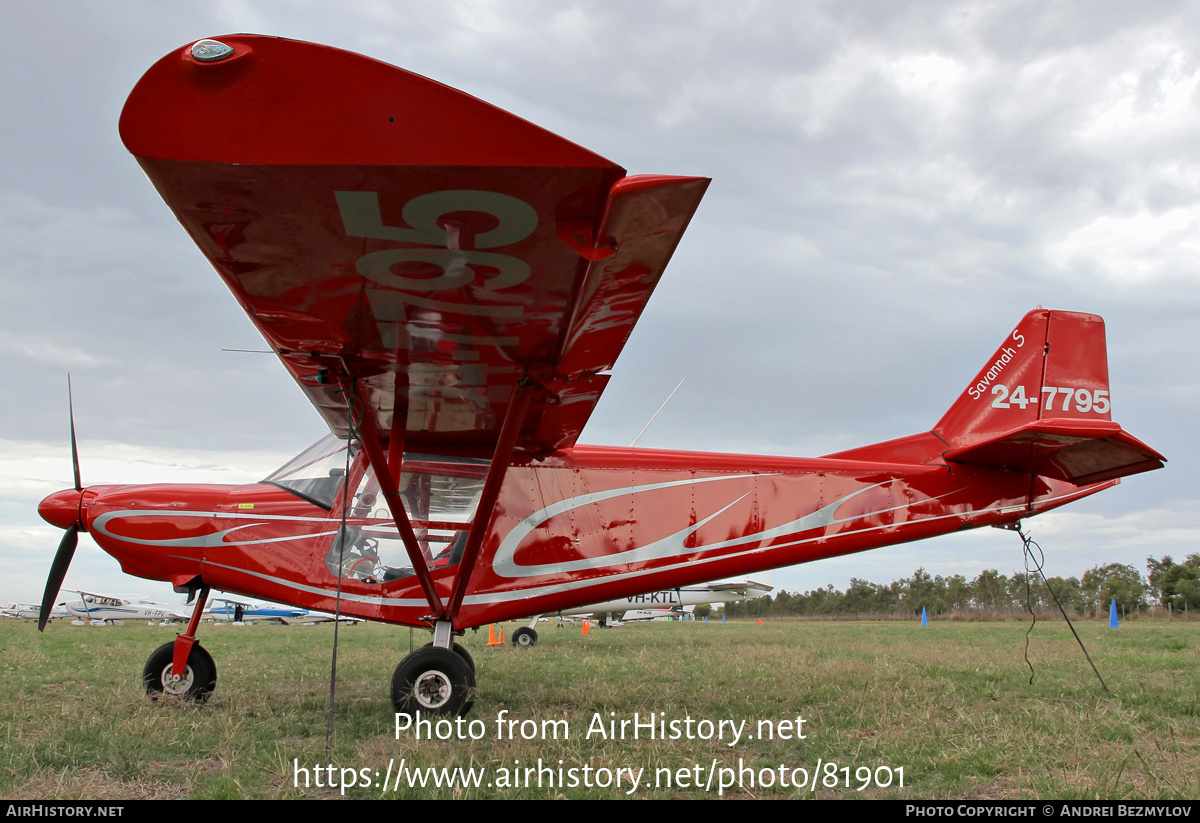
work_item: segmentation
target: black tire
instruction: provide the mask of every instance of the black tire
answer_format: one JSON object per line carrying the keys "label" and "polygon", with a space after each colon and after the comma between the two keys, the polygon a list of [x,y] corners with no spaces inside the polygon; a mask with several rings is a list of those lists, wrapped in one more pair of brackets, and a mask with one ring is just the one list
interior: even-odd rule
{"label": "black tire", "polygon": [[[455,642],[453,645],[453,651],[461,657],[467,665],[473,680],[476,672],[474,660],[467,650],[462,645]],[[422,648],[432,648],[434,643],[430,642]]]}
{"label": "black tire", "polygon": [[184,677],[178,682],[171,682],[175,642],[171,641],[157,648],[148,659],[143,672],[143,684],[150,699],[156,702],[166,699],[172,699],[185,702],[204,703],[215,689],[217,677],[215,662],[210,654],[198,643],[193,644],[189,654]]}
{"label": "black tire", "polygon": [[460,654],[450,650],[427,646],[408,655],[395,670],[392,682],[392,701],[396,712],[413,716],[418,712],[423,714],[464,715],[472,709],[475,693],[475,677]]}
{"label": "black tire", "polygon": [[511,641],[514,646],[520,648],[530,648],[536,645],[538,640],[538,634],[534,629],[527,627],[520,627],[513,632]]}

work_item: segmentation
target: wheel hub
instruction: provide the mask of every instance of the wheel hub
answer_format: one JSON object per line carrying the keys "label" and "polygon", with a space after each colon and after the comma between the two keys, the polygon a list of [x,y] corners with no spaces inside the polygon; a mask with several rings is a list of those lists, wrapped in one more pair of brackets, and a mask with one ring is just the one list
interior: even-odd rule
{"label": "wheel hub", "polygon": [[425,709],[436,710],[444,706],[450,701],[453,689],[450,678],[442,672],[437,670],[432,670],[424,673],[417,678],[414,684],[414,695],[419,704]]}
{"label": "wheel hub", "polygon": [[185,675],[181,678],[173,674],[173,665],[168,665],[163,669],[161,680],[164,692],[172,695],[181,696],[187,693],[193,685],[194,679],[193,671],[191,665],[185,666]]}

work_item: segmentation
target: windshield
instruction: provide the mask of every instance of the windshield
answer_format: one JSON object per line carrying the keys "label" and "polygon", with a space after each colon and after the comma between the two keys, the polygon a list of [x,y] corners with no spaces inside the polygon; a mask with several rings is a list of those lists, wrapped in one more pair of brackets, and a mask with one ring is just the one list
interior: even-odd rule
{"label": "windshield", "polygon": [[[470,526],[491,461],[480,459],[429,455],[405,452],[397,488],[409,518],[417,528],[423,544],[454,541],[456,531]],[[347,442],[330,433],[261,481],[281,487],[328,510],[333,509],[345,475]],[[391,523],[391,516],[380,494],[379,484],[371,468],[367,467],[358,482],[349,513],[350,517]],[[350,445],[352,458],[358,452],[359,444],[356,440]],[[437,523],[449,528],[437,529]]]}
{"label": "windshield", "polygon": [[[345,473],[347,442],[330,433],[261,481],[279,486],[328,510],[332,508]],[[357,452],[358,446],[356,441],[352,447],[352,455]]]}

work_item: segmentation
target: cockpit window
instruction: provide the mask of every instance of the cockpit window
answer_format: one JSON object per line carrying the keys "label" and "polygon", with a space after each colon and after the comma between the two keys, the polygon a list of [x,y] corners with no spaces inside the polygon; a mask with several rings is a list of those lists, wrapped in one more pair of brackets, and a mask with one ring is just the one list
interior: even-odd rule
{"label": "cockpit window", "polygon": [[[445,520],[469,524],[473,518],[490,464],[489,460],[428,455],[406,452],[403,459],[403,469],[398,486],[409,517],[415,520]],[[371,479],[367,478],[366,487],[371,489]]]}
{"label": "cockpit window", "polygon": [[[397,488],[419,548],[431,570],[459,563],[491,463],[487,460],[405,452]],[[352,476],[357,481],[348,502],[345,531],[335,536],[325,558],[330,573],[371,583],[383,583],[413,575],[412,564],[372,469],[365,465],[365,455],[358,454],[359,444],[356,440],[349,445],[352,455]],[[346,465],[347,442],[329,434],[263,480],[332,512],[342,491]]]}
{"label": "cockpit window", "polygon": [[[307,449],[262,481],[285,489],[327,510],[332,508],[345,473],[347,442],[331,434]],[[358,442],[351,444],[351,455],[357,452]]]}
{"label": "cockpit window", "polygon": [[[398,490],[424,560],[433,570],[457,564],[462,555],[490,464],[485,460],[426,455],[409,452],[404,455]],[[330,573],[370,583],[384,583],[413,575],[411,562],[372,471],[368,468],[353,498],[345,534],[335,538],[326,559]]]}

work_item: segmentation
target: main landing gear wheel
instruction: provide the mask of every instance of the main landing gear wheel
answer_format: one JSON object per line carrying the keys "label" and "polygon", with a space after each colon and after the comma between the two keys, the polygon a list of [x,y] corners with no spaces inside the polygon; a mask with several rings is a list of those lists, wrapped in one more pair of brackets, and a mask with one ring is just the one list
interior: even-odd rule
{"label": "main landing gear wheel", "polygon": [[143,670],[143,681],[148,697],[156,702],[166,699],[174,699],[186,702],[202,703],[208,699],[215,687],[217,676],[215,663],[211,655],[197,643],[192,646],[183,676],[175,679],[173,672],[174,641],[162,645],[151,654]]}
{"label": "main landing gear wheel", "polygon": [[427,645],[407,656],[396,669],[392,681],[392,700],[396,712],[413,716],[418,712],[425,714],[464,715],[472,709],[475,693],[475,676],[460,653]]}
{"label": "main landing gear wheel", "polygon": [[521,627],[514,631],[512,638],[512,644],[517,647],[524,648],[529,648],[537,645],[538,635],[534,629],[527,627]]}
{"label": "main landing gear wheel", "polygon": [[[457,643],[453,643],[453,651],[463,659],[467,666],[473,678],[475,674],[476,669],[474,660],[465,647]],[[431,641],[422,648],[433,648],[433,643]]]}

